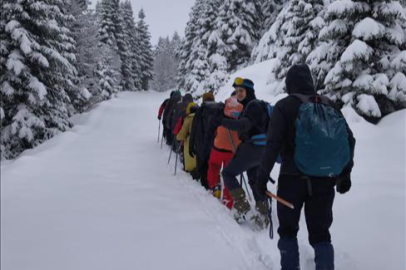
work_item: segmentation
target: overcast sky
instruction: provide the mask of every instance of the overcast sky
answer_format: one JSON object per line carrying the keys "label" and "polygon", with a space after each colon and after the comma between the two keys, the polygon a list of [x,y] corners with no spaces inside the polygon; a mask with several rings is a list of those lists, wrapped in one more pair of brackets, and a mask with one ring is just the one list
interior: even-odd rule
{"label": "overcast sky", "polygon": [[[160,36],[173,36],[174,31],[178,31],[179,35],[183,37],[186,24],[189,18],[189,14],[193,5],[196,0],[129,0],[131,1],[136,21],[138,20],[138,13],[141,8],[144,8],[147,23],[152,37],[151,41],[154,46],[156,44]],[[93,7],[98,0],[90,0],[94,3]]]}

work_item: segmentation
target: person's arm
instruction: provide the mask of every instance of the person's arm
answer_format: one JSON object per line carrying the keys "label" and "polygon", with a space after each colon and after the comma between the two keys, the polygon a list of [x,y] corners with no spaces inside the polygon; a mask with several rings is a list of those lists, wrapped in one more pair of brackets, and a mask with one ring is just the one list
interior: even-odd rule
{"label": "person's arm", "polygon": [[284,115],[283,110],[279,104],[277,103],[274,108],[270,124],[267,131],[267,142],[263,154],[261,158],[260,167],[258,171],[258,179],[259,185],[266,188],[269,176],[273,168],[278,156],[285,141],[286,136],[288,128],[287,121]]}
{"label": "person's arm", "polygon": [[162,116],[163,113],[166,106],[168,100],[165,100],[161,105],[158,112],[158,119],[161,120]]}
{"label": "person's arm", "polygon": [[189,131],[191,119],[190,117],[186,117],[182,126],[179,132],[176,136],[176,139],[179,141],[185,141],[189,134]]}
{"label": "person's arm", "polygon": [[201,112],[203,108],[201,106],[196,112],[193,118],[192,124],[191,127],[191,131],[189,141],[189,154],[192,158],[196,154],[195,149],[196,133],[198,129],[198,125],[200,124],[201,114]]}

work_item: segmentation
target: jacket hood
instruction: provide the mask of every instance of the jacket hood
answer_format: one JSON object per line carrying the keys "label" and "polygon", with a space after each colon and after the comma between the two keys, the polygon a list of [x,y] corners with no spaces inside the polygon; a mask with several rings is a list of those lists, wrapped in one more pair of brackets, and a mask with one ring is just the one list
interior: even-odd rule
{"label": "jacket hood", "polygon": [[286,90],[288,94],[297,94],[312,95],[316,94],[314,86],[313,80],[310,69],[307,65],[303,64],[304,65],[293,65],[289,70],[287,74],[285,82],[286,84]]}
{"label": "jacket hood", "polygon": [[182,98],[182,102],[193,102],[193,98],[191,94],[187,93],[189,94],[187,94]]}

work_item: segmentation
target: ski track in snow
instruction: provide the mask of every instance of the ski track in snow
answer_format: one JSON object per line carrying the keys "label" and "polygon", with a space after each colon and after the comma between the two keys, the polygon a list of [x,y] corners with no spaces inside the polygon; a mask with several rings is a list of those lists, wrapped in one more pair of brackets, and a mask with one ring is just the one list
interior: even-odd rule
{"label": "ski track in snow", "polygon": [[[75,127],[71,130],[61,134],[34,149],[26,151],[16,160],[2,162],[1,205],[1,270],[48,270],[131,269],[144,270],[181,269],[206,270],[226,269],[247,270],[279,270],[279,259],[276,210],[273,202],[274,240],[269,240],[268,231],[254,232],[246,226],[240,226],[234,220],[229,210],[182,170],[179,162],[177,176],[173,175],[175,155],[168,166],[169,147],[165,146],[162,150],[157,142],[158,122],[156,118],[156,110],[169,93],[144,92],[140,93],[121,93],[118,98],[104,102],[92,111],[74,118]],[[368,224],[367,230],[361,225],[363,216],[354,211],[354,205],[360,206],[369,219],[375,210],[385,213],[385,205],[369,210],[364,201],[371,201],[369,196],[351,196],[355,191],[343,199],[337,199],[338,210],[332,230],[336,253],[336,270],[384,269],[385,261],[379,265],[369,261],[374,242],[389,243],[382,235],[379,240],[368,237],[379,232],[380,224]],[[302,269],[314,270],[313,251],[309,244],[303,215],[298,236]],[[354,184],[355,188],[367,184],[366,170],[359,169],[375,163],[377,159],[362,159],[354,173],[359,178],[366,179]],[[371,156],[370,146],[376,144],[374,140],[363,138],[359,142],[362,157]],[[388,225],[394,232],[388,236],[396,235],[401,225],[402,215]],[[387,258],[397,258],[404,248],[399,246],[395,251],[387,254]],[[396,201],[404,200],[404,193],[385,189],[389,195],[397,194]],[[345,221],[348,209],[352,209],[350,221]],[[379,135],[375,128],[367,127],[370,131]],[[368,250],[359,254],[359,246]],[[275,192],[275,186],[269,185],[270,189]],[[277,168],[272,174],[276,178]],[[362,235],[359,240],[355,235]]]}

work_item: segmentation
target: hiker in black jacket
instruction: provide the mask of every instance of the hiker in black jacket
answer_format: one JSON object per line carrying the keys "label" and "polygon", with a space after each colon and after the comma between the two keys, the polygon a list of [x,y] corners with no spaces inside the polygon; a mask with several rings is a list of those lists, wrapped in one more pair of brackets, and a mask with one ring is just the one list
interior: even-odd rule
{"label": "hiker in black jacket", "polygon": [[172,126],[173,112],[174,108],[178,102],[182,98],[181,94],[179,90],[176,90],[172,95],[166,105],[163,115],[163,124],[165,128],[169,131],[167,134],[167,142],[168,146],[173,144],[174,137],[172,133]]}
{"label": "hiker in black jacket", "polygon": [[196,156],[197,169],[200,179],[202,186],[208,189],[207,176],[209,153],[210,153],[211,145],[206,145],[205,135],[209,127],[209,116],[213,113],[213,109],[216,105],[214,100],[214,96],[211,92],[207,92],[202,97],[203,101],[202,105],[198,108],[193,119],[192,126],[191,134],[189,142],[189,153],[191,157]]}
{"label": "hiker in black jacket", "polygon": [[[282,269],[299,269],[299,253],[297,239],[301,210],[303,206],[309,235],[309,241],[315,251],[315,257],[316,269],[334,270],[334,252],[329,231],[333,218],[332,208],[335,195],[334,186],[338,183],[336,188],[339,193],[346,193],[351,188],[351,170],[353,166],[353,160],[355,140],[350,129],[347,124],[348,143],[350,159],[338,177],[317,177],[304,175],[298,168],[295,162],[296,134],[295,122],[302,102],[297,94],[308,96],[316,96],[310,69],[307,65],[293,65],[287,74],[286,83],[287,97],[276,103],[268,131],[266,147],[261,161],[261,165],[258,174],[256,189],[258,193],[264,196],[267,189],[266,185],[279,153],[282,160],[279,178],[277,195],[293,204],[296,209],[291,209],[278,202],[277,208],[279,223],[278,233],[280,237],[278,244],[281,254],[281,261]],[[326,99],[327,105],[332,107],[342,116],[341,112],[335,103]]]}
{"label": "hiker in black jacket", "polygon": [[[213,126],[222,126],[230,130],[237,131],[241,142],[237,149],[233,158],[223,170],[222,174],[225,184],[229,191],[234,201],[235,217],[237,221],[246,220],[252,220],[260,228],[266,227],[269,222],[267,215],[267,202],[264,196],[260,196],[253,187],[255,183],[260,160],[264,147],[266,131],[269,119],[264,102],[256,99],[253,81],[248,79],[236,78],[233,85],[237,98],[244,108],[239,119],[227,119],[223,117],[223,113],[212,118]],[[247,172],[249,185],[251,186],[256,204],[256,209],[259,214],[253,212],[247,199],[244,191],[237,179],[243,172]]]}

